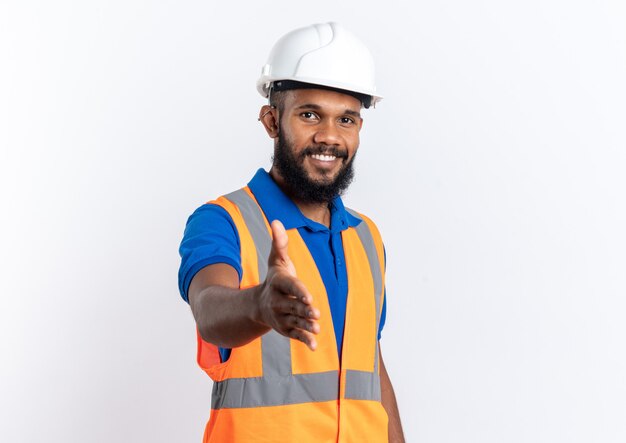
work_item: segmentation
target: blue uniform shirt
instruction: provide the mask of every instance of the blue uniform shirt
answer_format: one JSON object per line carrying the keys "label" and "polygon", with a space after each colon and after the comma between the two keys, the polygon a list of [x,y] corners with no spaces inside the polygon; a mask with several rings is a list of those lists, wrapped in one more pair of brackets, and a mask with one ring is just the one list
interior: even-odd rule
{"label": "blue uniform shirt", "polygon": [[[259,169],[248,185],[268,220],[280,220],[287,230],[296,228],[307,246],[318,268],[327,293],[337,342],[338,353],[340,356],[343,335],[348,287],[346,267],[341,235],[341,231],[363,222],[346,211],[340,197],[336,197],[330,205],[331,219],[329,228],[305,217],[298,208],[282,191],[265,170]],[[239,236],[231,217],[221,206],[206,203],[200,207],[189,217],[179,251],[182,259],[178,277],[180,294],[188,302],[188,290],[190,282],[198,271],[208,265],[218,263],[227,263],[237,270],[240,280],[242,273]],[[379,337],[385,322],[386,312],[386,296],[383,305],[379,330]],[[219,349],[224,362],[230,354],[229,349]]]}

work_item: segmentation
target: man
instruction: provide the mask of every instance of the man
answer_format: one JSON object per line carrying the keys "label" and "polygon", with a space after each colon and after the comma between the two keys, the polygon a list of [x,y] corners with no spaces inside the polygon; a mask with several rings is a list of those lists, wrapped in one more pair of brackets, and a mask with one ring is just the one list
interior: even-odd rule
{"label": "man", "polygon": [[274,142],[273,164],[269,174],[261,168],[246,187],[202,206],[189,218],[180,250],[182,258],[179,280],[181,293],[191,306],[198,330],[198,363],[214,381],[211,414],[204,436],[204,442],[404,442],[394,393],[377,344],[385,317],[384,248],[376,226],[365,216],[344,208],[340,195],[351,182],[362,122],[361,109],[381,99],[375,93],[373,63],[367,47],[336,23],[329,23],[297,29],[277,41],[258,81],[258,90],[270,102],[260,109],[259,119]]}

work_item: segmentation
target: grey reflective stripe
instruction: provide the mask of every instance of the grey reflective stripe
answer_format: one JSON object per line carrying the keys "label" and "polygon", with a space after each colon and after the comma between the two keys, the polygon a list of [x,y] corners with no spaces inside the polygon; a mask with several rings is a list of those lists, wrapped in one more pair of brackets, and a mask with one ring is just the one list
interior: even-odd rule
{"label": "grey reflective stripe", "polygon": [[345,399],[370,400],[380,401],[381,397],[380,376],[376,373],[353,370],[346,370],[345,391]]}
{"label": "grey reflective stripe", "polygon": [[[257,253],[259,281],[263,282],[267,275],[268,268],[267,263],[271,248],[272,239],[265,224],[265,217],[257,203],[256,203],[245,190],[241,189],[224,196],[235,204],[239,209],[252,237]],[[290,375],[292,374],[291,363],[291,350],[288,338],[272,330],[261,337],[262,350],[263,375],[272,377]]]}
{"label": "grey reflective stripe", "polygon": [[240,378],[229,379],[214,383],[212,398],[212,409],[257,407],[332,401],[337,399],[339,377],[337,370],[323,373],[300,374],[282,377]]}
{"label": "grey reflective stripe", "polygon": [[374,285],[376,308],[377,324],[379,320],[380,312],[381,295],[383,287],[383,281],[379,258],[373,237],[368,225],[360,216],[356,211],[346,208],[347,211],[354,216],[362,220],[362,222],[355,227],[355,229],[364,248],[370,265]]}
{"label": "grey reflective stripe", "polygon": [[[349,213],[362,220],[355,228],[367,255],[371,270],[374,285],[376,314],[376,338],[378,335],[378,331],[380,320],[381,296],[382,298],[383,284],[382,271],[380,265],[379,257],[373,237],[368,225],[360,216],[356,211],[346,208]],[[374,373],[378,375],[378,366],[379,354],[378,341],[376,340],[375,348],[374,369]]]}
{"label": "grey reflective stripe", "polygon": [[225,196],[225,198],[234,203],[239,209],[249,230],[256,247],[259,273],[259,281],[264,281],[267,274],[267,261],[271,248],[271,238],[267,230],[265,223],[265,218],[256,202],[242,189],[240,189]]}

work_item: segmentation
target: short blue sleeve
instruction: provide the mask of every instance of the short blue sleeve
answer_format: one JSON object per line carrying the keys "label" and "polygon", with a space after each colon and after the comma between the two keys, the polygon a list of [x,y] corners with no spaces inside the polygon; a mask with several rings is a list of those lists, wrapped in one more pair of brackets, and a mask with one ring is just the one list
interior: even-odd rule
{"label": "short blue sleeve", "polygon": [[[387,296],[386,292],[386,288],[385,286],[384,292],[383,305],[382,307],[380,320],[378,334],[378,340],[380,340],[382,331],[385,324],[386,318]],[[386,250],[383,245],[385,272],[386,270]]]}
{"label": "short blue sleeve", "polygon": [[237,230],[232,219],[225,209],[215,204],[206,204],[199,207],[188,219],[179,250],[181,261],[178,276],[179,291],[183,299],[188,302],[188,289],[191,282],[196,273],[206,266],[217,263],[226,263],[236,269],[241,280],[242,271],[240,253],[240,242]]}
{"label": "short blue sleeve", "polygon": [[382,331],[385,324],[386,318],[386,298],[387,300],[386,293],[386,288],[385,290],[384,297],[380,320],[378,334],[378,340],[380,340]]}

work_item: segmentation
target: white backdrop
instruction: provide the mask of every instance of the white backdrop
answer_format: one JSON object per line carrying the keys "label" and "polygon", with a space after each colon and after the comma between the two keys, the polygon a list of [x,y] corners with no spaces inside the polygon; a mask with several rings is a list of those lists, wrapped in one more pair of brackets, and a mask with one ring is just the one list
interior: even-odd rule
{"label": "white backdrop", "polygon": [[271,144],[255,117],[264,100],[255,92],[254,82],[273,42],[291,28],[329,20],[337,20],[367,43],[377,60],[379,91],[386,97],[375,110],[366,111],[356,180],[346,198],[348,204],[372,216],[384,235],[388,258],[388,320],[383,335],[383,351],[397,394],[408,442],[439,443],[474,442],[626,442],[626,201],[626,5],[623,1],[529,0],[521,2],[447,0],[434,2],[295,2],[107,1],[4,1],[0,5],[0,183],[1,187],[0,440],[6,442],[199,442],[210,407],[210,381],[196,366],[193,316],[177,293],[178,246],[188,215],[202,202],[244,185],[259,166],[270,167]]}

